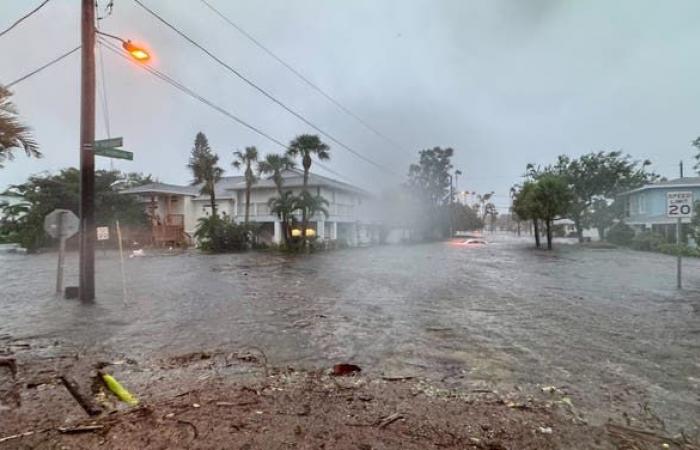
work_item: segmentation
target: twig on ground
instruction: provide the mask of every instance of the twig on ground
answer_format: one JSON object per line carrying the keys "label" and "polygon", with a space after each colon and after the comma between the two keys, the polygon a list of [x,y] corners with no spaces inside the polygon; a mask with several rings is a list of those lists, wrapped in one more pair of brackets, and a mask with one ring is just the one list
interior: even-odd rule
{"label": "twig on ground", "polygon": [[17,434],[4,437],[0,438],[0,443],[1,443],[24,437],[30,436],[40,432],[47,431],[45,430],[42,430],[38,431],[29,431]]}
{"label": "twig on ground", "polygon": [[405,416],[401,413],[396,412],[388,416],[377,421],[375,424],[378,428],[386,428],[386,427],[394,422],[405,418]]}
{"label": "twig on ground", "polygon": [[104,425],[84,425],[86,426],[66,427],[59,427],[58,430],[59,432],[67,434],[78,433],[91,432],[100,430],[104,429]]}

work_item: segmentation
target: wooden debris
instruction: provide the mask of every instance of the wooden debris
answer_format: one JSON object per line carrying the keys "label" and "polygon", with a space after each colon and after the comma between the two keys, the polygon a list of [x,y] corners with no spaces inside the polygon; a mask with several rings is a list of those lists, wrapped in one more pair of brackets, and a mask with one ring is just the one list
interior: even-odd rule
{"label": "wooden debris", "polygon": [[85,426],[67,427],[58,427],[58,431],[62,433],[67,434],[81,433],[98,431],[103,429],[105,427],[102,425],[83,425]]}
{"label": "wooden debris", "polygon": [[386,427],[394,422],[405,418],[405,416],[401,413],[396,412],[390,415],[377,421],[375,424],[378,428],[386,428]]}
{"label": "wooden debris", "polygon": [[0,443],[6,442],[12,440],[33,435],[34,434],[38,432],[36,431],[28,431],[26,432],[17,434],[4,437],[0,438]]}
{"label": "wooden debris", "polygon": [[64,386],[77,402],[85,411],[88,415],[93,416],[100,414],[102,411],[100,407],[96,405],[90,397],[83,394],[77,382],[73,378],[66,376],[61,376],[60,379]]}

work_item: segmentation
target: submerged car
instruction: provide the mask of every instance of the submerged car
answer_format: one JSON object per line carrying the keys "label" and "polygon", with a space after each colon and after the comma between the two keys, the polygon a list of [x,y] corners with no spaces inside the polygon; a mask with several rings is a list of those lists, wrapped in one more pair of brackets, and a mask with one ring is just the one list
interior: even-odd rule
{"label": "submerged car", "polygon": [[488,245],[488,244],[484,239],[476,238],[471,238],[457,244],[461,246],[474,247],[482,247]]}

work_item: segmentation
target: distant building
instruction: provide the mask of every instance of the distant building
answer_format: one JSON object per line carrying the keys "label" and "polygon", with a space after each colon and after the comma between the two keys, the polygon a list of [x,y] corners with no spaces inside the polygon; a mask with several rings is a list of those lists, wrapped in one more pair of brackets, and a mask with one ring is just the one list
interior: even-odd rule
{"label": "distant building", "polygon": [[[639,231],[646,230],[654,231],[666,235],[675,233],[677,219],[666,217],[666,193],[675,191],[692,192],[694,202],[700,201],[700,177],[684,177],[643,186],[639,188],[622,193],[619,198],[625,200],[625,222]],[[684,219],[684,223],[689,223],[690,219]]]}
{"label": "distant building", "polygon": [[[358,187],[316,174],[310,173],[308,184],[309,191],[313,194],[321,194],[329,203],[328,210],[329,216],[311,216],[309,226],[314,229],[319,239],[330,240],[340,240],[352,246],[363,245],[379,242],[379,228],[368,206],[371,195]],[[146,185],[121,190],[121,194],[138,196],[152,221],[154,243],[191,241],[199,219],[211,215],[210,196],[200,194],[201,185],[187,186],[159,183],[151,183]],[[251,188],[249,221],[261,224],[260,238],[265,242],[282,243],[282,229],[280,219],[269,211],[268,200],[278,196],[277,190],[272,178],[260,178]],[[230,216],[238,223],[243,223],[245,214],[245,180],[243,176],[222,177],[215,187],[217,213]],[[299,195],[303,184],[303,171],[292,169],[282,172],[284,180],[283,189]]]}

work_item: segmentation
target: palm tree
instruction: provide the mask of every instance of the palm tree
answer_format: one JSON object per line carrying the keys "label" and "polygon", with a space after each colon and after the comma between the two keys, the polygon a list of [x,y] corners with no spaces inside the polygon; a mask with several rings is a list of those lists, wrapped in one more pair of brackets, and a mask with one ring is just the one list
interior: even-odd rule
{"label": "palm tree", "polygon": [[[306,191],[303,191],[300,195],[295,198],[294,206],[294,210],[298,210],[302,212],[302,217],[310,218],[318,213],[322,213],[327,218],[329,215],[328,209],[329,203],[326,199],[319,194],[313,195]],[[305,241],[306,239],[306,226],[303,222],[302,235]]]}
{"label": "palm tree", "polygon": [[252,146],[250,147],[246,147],[244,152],[238,151],[233,152],[235,160],[232,164],[235,168],[239,169],[245,165],[245,171],[244,173],[246,185],[245,202],[245,217],[244,221],[247,225],[249,221],[250,199],[252,185],[257,181],[257,179],[252,169],[252,164],[258,161],[258,152],[256,147]]}
{"label": "palm tree", "polygon": [[258,162],[258,172],[260,175],[265,174],[271,174],[279,195],[282,196],[282,191],[283,181],[282,172],[285,170],[291,169],[295,167],[294,161],[287,155],[275,154],[267,154],[264,160]]}
{"label": "palm tree", "polygon": [[291,191],[285,191],[287,192],[281,193],[279,197],[274,197],[269,199],[268,204],[271,212],[279,217],[282,223],[284,241],[287,245],[291,239],[290,232],[289,220],[296,208],[297,202],[297,197],[295,197]]}
{"label": "palm tree", "polygon": [[[301,157],[304,171],[303,176],[303,186],[302,193],[308,193],[308,180],[309,172],[312,162],[312,156],[316,156],[320,160],[326,160],[330,158],[329,152],[330,148],[327,144],[323,143],[320,138],[316,135],[303,134],[296,137],[290,144],[288,148],[287,155],[293,158]],[[305,232],[308,222],[307,210],[302,208],[302,227],[304,240],[306,240]]]}
{"label": "palm tree", "polygon": [[23,149],[27,156],[33,156],[38,158],[42,156],[38,149],[38,145],[31,135],[29,128],[21,123],[17,120],[17,111],[14,105],[9,99],[12,94],[5,88],[0,85],[0,168],[3,167],[2,161],[14,159],[13,151],[18,148]]}
{"label": "palm tree", "polygon": [[215,186],[225,171],[217,165],[219,157],[211,149],[204,133],[198,132],[196,136],[194,144],[187,167],[191,169],[193,176],[192,185],[203,184],[199,192],[203,195],[209,195],[212,213],[212,217],[217,217],[215,191]]}

